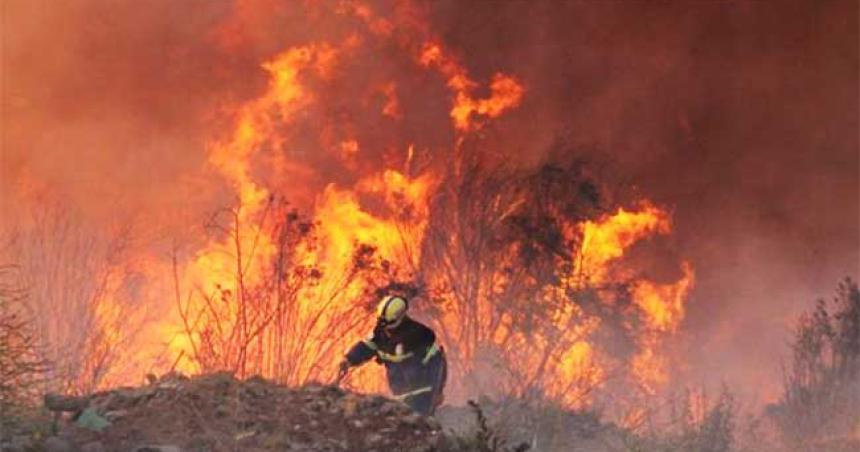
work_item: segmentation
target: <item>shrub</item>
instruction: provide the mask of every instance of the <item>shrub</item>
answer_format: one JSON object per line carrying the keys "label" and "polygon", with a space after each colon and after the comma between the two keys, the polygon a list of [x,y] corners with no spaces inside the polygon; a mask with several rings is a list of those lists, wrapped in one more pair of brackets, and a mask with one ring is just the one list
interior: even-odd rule
{"label": "shrub", "polygon": [[704,391],[685,391],[684,397],[670,402],[670,415],[668,425],[661,425],[653,419],[647,423],[652,426],[650,430],[639,434],[630,434],[627,438],[627,449],[632,451],[687,452],[728,452],[736,449],[736,423],[738,411],[734,396],[724,387],[715,401],[711,401]]}
{"label": "shrub", "polygon": [[860,292],[856,283],[847,278],[838,285],[836,296],[829,302],[819,299],[814,310],[801,316],[797,323],[791,348],[792,352],[791,362],[785,373],[782,397],[780,401],[768,408],[768,412],[777,425],[787,447],[803,450],[814,448],[840,449],[843,443],[846,448],[860,446],[857,438],[852,438],[860,428]]}
{"label": "shrub", "polygon": [[9,283],[5,277],[12,271],[9,267],[0,268],[0,440],[5,437],[6,433],[16,429],[23,420],[31,415],[38,395],[38,386],[45,370],[44,363],[38,358],[30,324],[23,308],[24,292]]}

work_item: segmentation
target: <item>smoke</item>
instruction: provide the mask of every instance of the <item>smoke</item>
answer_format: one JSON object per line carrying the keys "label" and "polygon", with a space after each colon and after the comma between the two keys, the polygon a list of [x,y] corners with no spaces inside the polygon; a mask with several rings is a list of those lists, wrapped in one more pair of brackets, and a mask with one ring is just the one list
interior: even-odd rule
{"label": "smoke", "polygon": [[[849,1],[791,2],[776,8],[763,3],[535,2],[463,2],[448,0],[399,7],[381,0],[372,6],[413,24],[411,40],[437,36],[483,87],[499,72],[515,75],[527,89],[522,105],[493,123],[482,140],[509,160],[523,167],[587,157],[621,202],[646,197],[673,209],[675,229],[671,250],[691,261],[698,272],[685,330],[690,379],[772,387],[779,380],[779,361],[793,316],[813,298],[828,294],[841,276],[860,274],[859,256],[857,4]],[[311,2],[167,0],[140,2],[16,0],[4,2],[2,199],[49,195],[62,199],[95,225],[116,221],[141,221],[162,235],[186,234],[214,209],[230,201],[228,186],[207,164],[206,144],[230,118],[219,113],[261,93],[267,80],[259,65],[287,47],[323,40],[333,43],[373,39],[369,30],[356,32],[360,21],[331,13],[338,7]],[[299,121],[288,157],[319,169],[300,181],[311,189],[297,190],[276,170],[269,183],[308,203],[328,182],[348,183],[366,166],[401,161],[410,143],[429,163],[453,142],[445,83],[390,45],[372,44],[334,70],[352,75],[333,82]],[[355,158],[343,158],[341,142],[350,138],[361,144]],[[394,95],[399,111],[368,117],[365,110],[383,111]],[[409,21],[419,14],[428,14],[429,27]],[[303,134],[314,127],[324,129],[321,140]]]}
{"label": "smoke", "polygon": [[207,135],[207,120],[222,102],[233,97],[248,95],[266,80],[253,63],[229,58],[215,43],[212,30],[230,14],[230,5],[223,2],[193,1],[187,2],[154,1],[144,3],[76,1],[58,3],[49,1],[4,1],[4,122],[3,167],[4,195],[19,195],[60,198],[83,218],[99,223],[144,218],[149,225],[170,226],[170,217],[180,215],[189,220],[211,208],[220,182],[204,172],[206,153],[202,145]]}
{"label": "smoke", "polygon": [[709,383],[727,382],[764,389],[769,398],[779,378],[779,360],[795,315],[815,298],[829,295],[841,277],[858,274],[858,216],[858,56],[857,5],[853,2],[790,2],[778,8],[759,2],[720,2],[676,3],[618,2],[468,3],[449,1],[433,8],[434,26],[478,75],[502,69],[522,77],[529,90],[524,106],[503,120],[518,124],[505,134],[524,148],[562,136],[595,161],[603,163],[622,191],[646,196],[674,209],[676,249],[695,264],[698,282],[690,300],[687,330],[691,379]]}

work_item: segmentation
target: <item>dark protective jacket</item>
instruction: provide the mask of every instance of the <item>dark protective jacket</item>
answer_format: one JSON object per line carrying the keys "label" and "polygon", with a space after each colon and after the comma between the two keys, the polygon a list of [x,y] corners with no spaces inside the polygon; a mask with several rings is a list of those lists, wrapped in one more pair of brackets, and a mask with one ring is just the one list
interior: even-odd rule
{"label": "dark protective jacket", "polygon": [[435,334],[431,329],[407,316],[394,329],[387,331],[378,323],[370,336],[354,345],[348,352],[346,358],[351,366],[360,365],[375,357],[377,361],[385,366],[388,382],[392,393],[415,410],[424,414],[431,414],[442,400],[442,393],[447,375],[447,366],[442,348],[437,345]]}

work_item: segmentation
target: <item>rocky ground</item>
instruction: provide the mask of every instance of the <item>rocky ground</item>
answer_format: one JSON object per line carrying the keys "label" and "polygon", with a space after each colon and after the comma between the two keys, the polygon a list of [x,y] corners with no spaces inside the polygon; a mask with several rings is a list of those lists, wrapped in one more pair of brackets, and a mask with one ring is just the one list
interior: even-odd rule
{"label": "rocky ground", "polygon": [[0,446],[5,451],[44,450],[50,452],[71,451],[90,452],[127,451],[146,452],[239,451],[443,451],[452,450],[435,419],[415,414],[405,404],[382,397],[358,395],[332,386],[309,385],[299,388],[289,388],[258,378],[239,381],[228,374],[215,374],[191,378],[176,375],[152,381],[149,385],[137,388],[122,388],[96,394],[73,403],[75,412],[58,421],[56,434],[35,444],[12,438]]}
{"label": "rocky ground", "polygon": [[624,433],[614,425],[601,422],[597,414],[589,411],[570,411],[544,400],[526,400],[511,398],[496,400],[482,398],[476,403],[470,402],[468,406],[442,406],[436,413],[436,417],[449,438],[456,440],[471,439],[470,444],[500,444],[499,450],[515,451],[527,445],[527,450],[535,452],[557,451],[574,452],[599,452],[632,450],[624,445]]}

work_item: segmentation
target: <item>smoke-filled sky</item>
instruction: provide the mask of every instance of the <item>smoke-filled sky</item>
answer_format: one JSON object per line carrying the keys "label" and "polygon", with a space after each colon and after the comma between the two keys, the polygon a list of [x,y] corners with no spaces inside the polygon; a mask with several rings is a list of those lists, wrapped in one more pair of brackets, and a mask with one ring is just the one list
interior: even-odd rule
{"label": "smoke-filled sky", "polygon": [[[567,159],[557,149],[589,159],[620,195],[646,197],[674,211],[675,251],[694,264],[697,275],[685,328],[691,376],[702,381],[765,385],[780,381],[778,356],[785,351],[791,319],[815,297],[828,296],[841,276],[860,276],[860,220],[858,140],[858,4],[852,1],[728,2],[555,1],[509,2],[444,0],[417,4],[415,10],[427,13],[429,27],[483,85],[498,71],[517,77],[527,87],[522,106],[496,121],[493,132],[512,160],[527,166]],[[101,0],[5,0],[3,6],[3,91],[2,194],[48,191],[95,224],[131,215],[173,233],[219,206],[219,180],[205,168],[205,140],[212,134],[220,106],[254,97],[267,83],[259,64],[289,46],[345,35],[341,27],[315,2],[170,0],[112,2]],[[447,112],[444,87],[439,84],[436,102],[425,102],[396,133],[407,135]],[[398,74],[406,64],[378,49],[354,72]],[[428,148],[450,141],[450,129],[423,137]],[[361,132],[377,138],[388,130],[365,124]],[[411,77],[416,89],[432,82]],[[363,74],[352,83],[376,80]],[[400,104],[414,103],[404,93]],[[347,85],[338,95],[351,95]]]}
{"label": "smoke-filled sky", "polygon": [[448,44],[462,51],[473,70],[484,75],[500,66],[523,77],[530,90],[519,113],[537,118],[516,132],[525,140],[548,140],[558,132],[608,166],[607,172],[649,198],[674,208],[679,253],[695,262],[698,284],[691,297],[687,329],[694,378],[709,382],[773,383],[795,314],[817,297],[829,297],[838,278],[859,275],[860,225],[858,138],[858,3],[850,1],[798,2],[675,2],[466,2],[448,1],[434,9],[434,22]]}

